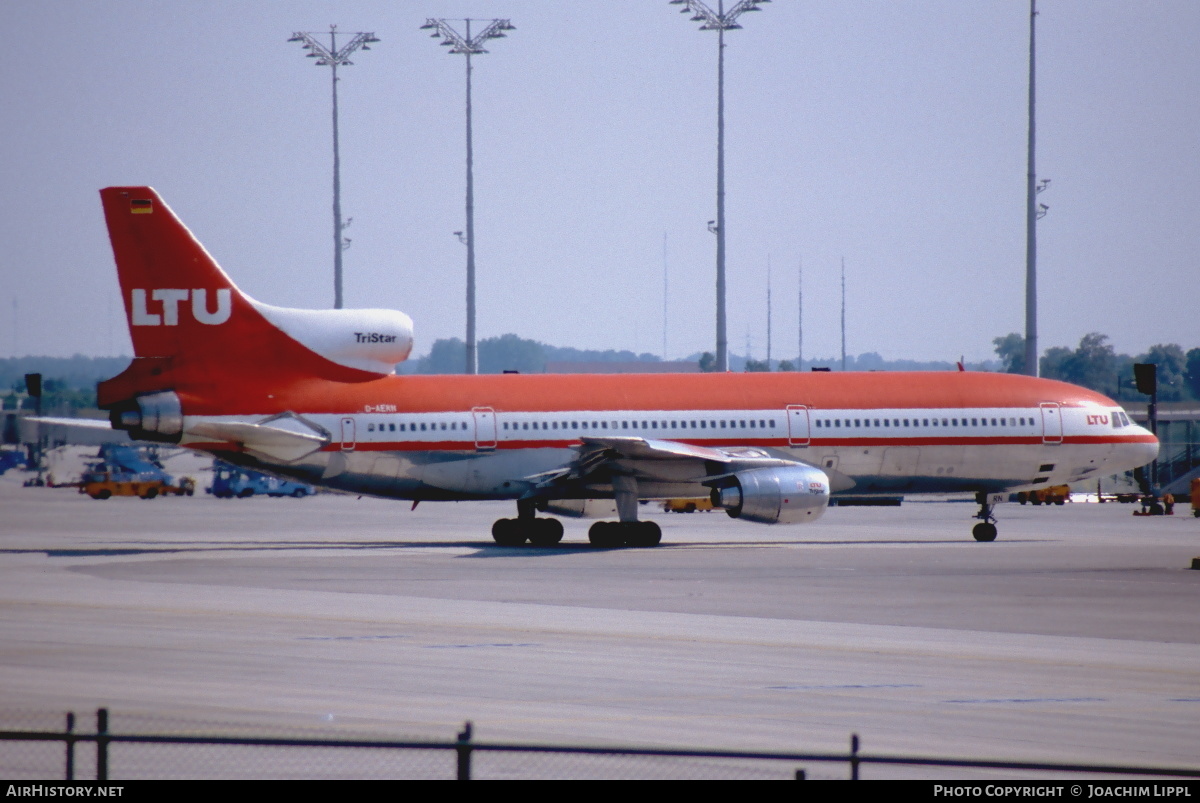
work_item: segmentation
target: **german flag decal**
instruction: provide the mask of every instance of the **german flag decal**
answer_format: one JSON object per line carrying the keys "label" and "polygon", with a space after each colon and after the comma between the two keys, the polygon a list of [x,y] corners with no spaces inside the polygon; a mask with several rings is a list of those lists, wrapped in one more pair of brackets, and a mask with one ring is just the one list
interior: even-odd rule
{"label": "german flag decal", "polygon": [[152,200],[130,199],[130,210],[132,214],[151,214],[153,211],[153,204]]}

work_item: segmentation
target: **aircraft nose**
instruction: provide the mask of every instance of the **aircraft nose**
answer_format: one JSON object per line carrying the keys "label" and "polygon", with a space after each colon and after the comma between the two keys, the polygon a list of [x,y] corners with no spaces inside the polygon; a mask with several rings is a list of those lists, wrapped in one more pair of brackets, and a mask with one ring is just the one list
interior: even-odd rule
{"label": "aircraft nose", "polygon": [[1149,464],[1159,456],[1160,442],[1147,430],[1142,430],[1148,439],[1142,441],[1122,444],[1118,450],[1122,464],[1128,469],[1140,467]]}

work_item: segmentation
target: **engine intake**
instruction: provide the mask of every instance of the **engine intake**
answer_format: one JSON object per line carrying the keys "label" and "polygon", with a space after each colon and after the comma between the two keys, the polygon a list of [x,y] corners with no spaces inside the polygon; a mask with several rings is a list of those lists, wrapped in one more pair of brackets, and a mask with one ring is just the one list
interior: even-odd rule
{"label": "engine intake", "polygon": [[712,489],[713,505],[725,509],[729,516],[767,524],[790,524],[813,521],[821,517],[828,506],[830,495],[830,480],[821,470],[808,466],[754,469],[733,474],[730,484]]}

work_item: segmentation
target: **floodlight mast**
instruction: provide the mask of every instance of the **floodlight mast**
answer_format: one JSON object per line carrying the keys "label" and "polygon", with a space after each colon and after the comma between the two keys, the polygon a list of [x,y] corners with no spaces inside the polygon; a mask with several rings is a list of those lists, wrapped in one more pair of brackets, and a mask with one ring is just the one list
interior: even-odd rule
{"label": "floodlight mast", "polygon": [[1029,76],[1028,83],[1027,193],[1026,223],[1027,227],[1026,273],[1025,375],[1039,376],[1039,358],[1037,316],[1037,251],[1036,236],[1037,220],[1044,216],[1048,207],[1036,201],[1036,196],[1045,189],[1046,182],[1038,185],[1035,166],[1035,44],[1036,0],[1030,0]]}
{"label": "floodlight mast", "polygon": [[342,270],[342,252],[348,247],[349,241],[343,239],[343,231],[350,223],[342,219],[340,201],[340,171],[337,92],[337,67],[353,65],[348,57],[359,49],[369,50],[369,44],[380,42],[373,33],[359,32],[352,35],[351,41],[338,48],[336,44],[337,25],[330,24],[330,44],[328,48],[315,38],[317,34],[309,32],[295,32],[288,42],[302,42],[308,58],[315,58],[315,66],[330,66],[332,75],[333,170],[334,265],[334,308],[339,309],[343,307]]}
{"label": "floodlight mast", "polygon": [[444,19],[428,18],[421,30],[433,30],[432,38],[442,38],[441,45],[449,47],[448,53],[466,55],[466,221],[467,275],[466,374],[478,374],[476,332],[476,293],[473,206],[473,152],[472,129],[471,79],[472,72],[471,55],[488,53],[481,45],[489,39],[506,37],[505,31],[516,30],[508,19],[492,19],[481,33],[471,37],[471,22],[480,20],[465,19],[465,35],[461,35]]}
{"label": "floodlight mast", "polygon": [[717,263],[716,358],[715,371],[725,372],[729,370],[726,325],[725,232],[724,191],[724,122],[723,69],[724,31],[742,28],[735,20],[743,13],[761,10],[758,6],[771,0],[739,0],[728,12],[723,9],[723,0],[718,3],[718,9],[715,13],[702,0],[670,0],[671,4],[683,5],[682,13],[692,13],[691,21],[701,22],[700,30],[716,30],[718,34],[718,106],[717,169],[717,219],[714,226],[710,225],[717,238]]}

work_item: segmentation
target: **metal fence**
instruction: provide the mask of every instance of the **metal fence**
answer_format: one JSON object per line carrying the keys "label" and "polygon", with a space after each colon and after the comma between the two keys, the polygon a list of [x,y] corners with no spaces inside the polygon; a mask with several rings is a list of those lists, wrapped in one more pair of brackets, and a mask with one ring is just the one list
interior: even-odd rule
{"label": "metal fence", "polygon": [[859,779],[866,767],[948,772],[969,770],[1080,775],[1200,778],[1200,768],[996,760],[863,753],[858,736],[851,735],[847,752],[820,753],[475,742],[469,721],[455,741],[394,740],[318,737],[117,732],[111,729],[108,709],[97,710],[95,731],[79,731],[74,713],[66,714],[65,725],[57,727],[28,723],[35,727],[0,731],[0,777],[46,780],[62,771],[63,780],[255,778],[416,778],[435,779],[564,778],[627,779],[838,778]]}

